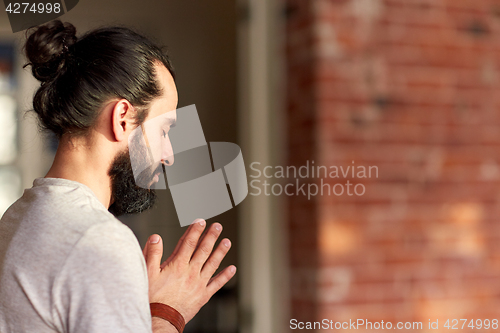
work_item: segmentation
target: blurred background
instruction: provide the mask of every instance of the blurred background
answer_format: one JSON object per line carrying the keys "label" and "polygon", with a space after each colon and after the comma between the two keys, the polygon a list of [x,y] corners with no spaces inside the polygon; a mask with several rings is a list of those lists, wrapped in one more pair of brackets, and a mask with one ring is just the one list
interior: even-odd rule
{"label": "blurred background", "polygon": [[[222,265],[236,264],[237,276],[186,326],[186,332],[291,332],[290,319],[306,322],[326,319],[340,322],[361,319],[377,322],[423,322],[422,331],[430,331],[427,321],[439,321],[439,331],[446,331],[446,319],[499,319],[500,297],[500,227],[496,219],[500,212],[500,94],[500,0],[252,0],[184,1],[80,0],[80,4],[60,19],[73,23],[80,33],[102,25],[123,24],[139,30],[168,49],[176,70],[180,107],[196,103],[207,141],[233,141],[241,146],[249,178],[280,184],[362,184],[366,191],[361,195],[268,195],[251,193],[240,206],[209,221],[220,221],[234,246]],[[57,145],[51,137],[37,131],[35,118],[27,113],[37,83],[23,67],[24,59],[19,53],[25,34],[11,32],[6,13],[0,12],[0,214],[32,184],[34,178],[46,175]],[[125,217],[121,220],[132,228],[142,245],[151,233],[158,233],[164,238],[166,259],[182,232],[168,191],[163,191],[157,208],[141,215]],[[260,168],[281,166],[298,168],[309,163],[325,166],[377,166],[378,174],[366,179],[348,173],[340,178],[314,177],[285,179],[258,177],[250,165],[259,161]],[[460,331],[473,331],[467,325]]]}

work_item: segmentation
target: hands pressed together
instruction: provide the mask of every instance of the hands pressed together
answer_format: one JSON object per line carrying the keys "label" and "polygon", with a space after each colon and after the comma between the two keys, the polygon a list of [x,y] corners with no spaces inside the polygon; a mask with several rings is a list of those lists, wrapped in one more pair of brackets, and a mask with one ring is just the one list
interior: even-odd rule
{"label": "hands pressed together", "polygon": [[145,257],[149,281],[149,303],[161,303],[166,304],[174,308],[183,316],[186,323],[191,320],[204,304],[235,275],[236,267],[232,265],[224,269],[218,275],[213,276],[231,246],[231,242],[226,238],[222,240],[214,250],[214,246],[223,229],[220,223],[213,223],[204,233],[206,222],[200,219],[191,224],[180,239],[173,252],[167,260],[161,263],[163,248],[161,237],[155,234],[149,237],[148,241],[143,251]]}

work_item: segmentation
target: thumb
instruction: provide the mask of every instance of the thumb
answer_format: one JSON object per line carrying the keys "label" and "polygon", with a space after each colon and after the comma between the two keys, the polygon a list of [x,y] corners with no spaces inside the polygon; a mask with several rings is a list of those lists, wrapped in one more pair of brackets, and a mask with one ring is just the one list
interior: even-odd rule
{"label": "thumb", "polygon": [[145,259],[148,272],[153,273],[158,273],[160,270],[161,259],[163,254],[163,245],[161,237],[157,234],[152,234],[149,238],[144,250]]}

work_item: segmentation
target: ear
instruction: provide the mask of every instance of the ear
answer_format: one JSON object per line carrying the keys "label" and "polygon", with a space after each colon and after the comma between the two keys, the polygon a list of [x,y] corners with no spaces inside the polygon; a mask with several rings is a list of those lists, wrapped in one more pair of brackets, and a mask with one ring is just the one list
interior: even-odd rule
{"label": "ear", "polygon": [[114,106],[111,112],[111,118],[112,132],[113,136],[116,141],[122,141],[127,138],[127,134],[133,127],[134,120],[133,116],[134,108],[127,100],[121,98]]}

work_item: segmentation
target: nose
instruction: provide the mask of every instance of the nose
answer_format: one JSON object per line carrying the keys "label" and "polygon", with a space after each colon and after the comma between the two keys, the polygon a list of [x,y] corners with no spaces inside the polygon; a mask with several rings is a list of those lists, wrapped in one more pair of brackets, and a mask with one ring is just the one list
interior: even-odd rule
{"label": "nose", "polygon": [[169,166],[173,165],[174,161],[174,154],[171,142],[170,141],[168,134],[162,140],[162,149],[161,162],[167,166]]}

